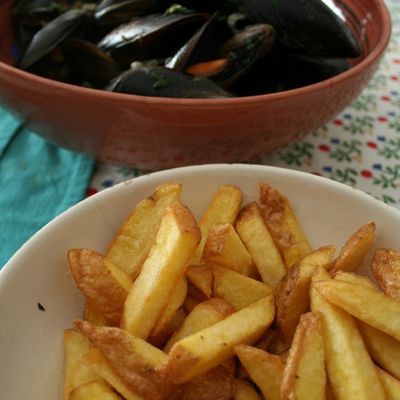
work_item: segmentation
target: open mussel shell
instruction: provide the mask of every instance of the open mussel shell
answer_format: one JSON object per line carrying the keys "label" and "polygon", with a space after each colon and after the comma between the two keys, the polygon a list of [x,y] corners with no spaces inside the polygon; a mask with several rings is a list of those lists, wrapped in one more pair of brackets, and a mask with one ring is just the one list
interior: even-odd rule
{"label": "open mussel shell", "polygon": [[236,81],[257,61],[265,56],[273,48],[275,36],[274,28],[270,25],[264,24],[257,24],[246,27],[242,32],[235,35],[222,46],[217,54],[217,58],[206,62],[191,65],[186,70],[186,72],[199,76],[207,77],[225,88],[229,87]]}
{"label": "open mussel shell", "polygon": [[79,35],[84,29],[89,18],[89,15],[83,10],[74,9],[65,12],[53,20],[36,33],[18,64],[20,68],[27,69],[48,54],[66,39],[72,37]]}
{"label": "open mussel shell", "polygon": [[205,53],[205,48],[208,47],[208,43],[212,40],[212,35],[218,21],[219,13],[215,12],[203,25],[175,54],[171,59],[169,59],[165,65],[168,68],[178,71],[182,71],[188,65],[192,64],[198,60],[199,56]]}
{"label": "open mussel shell", "polygon": [[102,0],[97,5],[94,11],[94,15],[97,20],[105,24],[113,24],[115,25],[126,22],[132,19],[132,18],[149,14],[159,13],[163,11],[169,3],[167,0]]}
{"label": "open mussel shell", "polygon": [[121,67],[110,57],[93,43],[80,39],[72,39],[63,43],[62,47],[65,63],[69,69],[71,78],[74,82],[97,88],[101,88],[122,72]]}
{"label": "open mussel shell", "polygon": [[105,89],[109,91],[155,97],[184,98],[198,98],[202,99],[213,98],[223,98],[230,97],[232,95],[211,81],[180,72],[174,71],[164,67],[157,66],[155,67],[145,67],[129,70],[125,72],[111,82]]}
{"label": "open mussel shell", "polygon": [[358,57],[361,53],[360,46],[356,37],[347,24],[339,9],[332,0],[262,0],[243,0],[243,5],[250,18],[257,22],[267,23],[273,25],[277,32],[277,41],[291,50],[306,55],[339,58]]}
{"label": "open mussel shell", "polygon": [[156,14],[137,19],[122,25],[113,30],[104,37],[98,44],[100,48],[107,52],[120,63],[126,67],[133,61],[143,60],[151,58],[164,58],[172,54],[200,27],[204,20],[204,15],[195,13],[189,14],[174,14],[170,15]]}

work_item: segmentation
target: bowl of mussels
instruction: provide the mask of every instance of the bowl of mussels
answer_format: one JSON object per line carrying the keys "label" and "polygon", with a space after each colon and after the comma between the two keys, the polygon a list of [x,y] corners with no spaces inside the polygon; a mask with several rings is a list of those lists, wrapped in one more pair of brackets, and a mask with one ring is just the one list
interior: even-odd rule
{"label": "bowl of mussels", "polygon": [[340,112],[360,93],[374,73],[389,41],[391,28],[389,14],[382,0],[181,0],[86,0],[0,0],[0,103],[25,119],[28,127],[58,145],[91,155],[102,161],[145,168],[159,168],[198,163],[252,161],[312,132]]}

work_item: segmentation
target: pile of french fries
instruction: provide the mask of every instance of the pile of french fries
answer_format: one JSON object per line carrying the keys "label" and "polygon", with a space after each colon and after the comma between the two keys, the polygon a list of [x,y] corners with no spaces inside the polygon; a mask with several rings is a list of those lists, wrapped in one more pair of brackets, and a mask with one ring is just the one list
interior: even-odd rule
{"label": "pile of french fries", "polygon": [[375,236],[375,224],[371,222],[358,229],[345,243],[336,256],[336,246],[328,245],[315,250],[311,248],[287,199],[267,183],[261,183],[259,200],[243,206],[241,189],[230,185],[221,186],[198,223],[180,200],[181,184],[167,183],[156,188],[151,196],[137,204],[114,237],[104,255],[88,249],[70,249],[68,256],[71,272],[85,299],[84,318],[74,321],[75,329],[67,329],[64,335],[65,361],[64,400],[241,400],[400,399],[400,253],[389,249],[378,249],[373,257],[372,271],[381,288],[371,279],[355,273],[369,252]]}

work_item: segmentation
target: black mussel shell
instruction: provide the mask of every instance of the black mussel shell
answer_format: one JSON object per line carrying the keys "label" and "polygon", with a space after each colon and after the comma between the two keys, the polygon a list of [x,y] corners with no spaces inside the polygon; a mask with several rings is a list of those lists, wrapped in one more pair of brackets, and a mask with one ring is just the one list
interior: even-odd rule
{"label": "black mussel shell", "polygon": [[178,71],[182,71],[188,65],[192,64],[198,60],[201,55],[205,53],[205,48],[209,42],[213,40],[212,35],[217,23],[218,23],[219,13],[217,12],[212,15],[194,35],[178,51],[165,65],[168,68]]}
{"label": "black mussel shell", "polygon": [[191,13],[192,14],[177,14],[169,15],[155,14],[144,17],[122,25],[113,30],[108,34],[99,42],[98,46],[109,54],[127,68],[132,61],[138,61],[153,58],[164,58],[172,54],[200,27],[204,20],[204,15]]}
{"label": "black mussel shell", "polygon": [[34,35],[32,40],[19,63],[19,67],[23,69],[27,69],[41,59],[68,38],[79,35],[83,30],[88,20],[89,16],[85,11],[74,9],[64,13],[46,25]]}
{"label": "black mussel shell", "polygon": [[96,20],[109,24],[120,24],[128,21],[135,17],[162,12],[168,3],[168,0],[102,0],[96,7],[94,13]]}
{"label": "black mussel shell", "polygon": [[75,83],[86,84],[96,88],[101,88],[103,87],[122,72],[121,67],[110,57],[93,43],[80,39],[72,39],[65,42],[61,46],[65,62],[69,69],[71,78]]}
{"label": "black mussel shell", "polygon": [[[209,65],[212,66],[207,74],[207,63],[191,65],[186,71],[198,75],[195,71],[204,69],[205,73],[204,76],[212,80],[225,88],[229,87],[237,80],[257,61],[262,58],[273,48],[275,35],[274,29],[271,25],[263,24],[247,26],[243,31],[235,35],[222,46],[217,54],[217,60],[211,60]],[[213,66],[217,69],[213,72]]]}
{"label": "black mussel shell", "polygon": [[128,70],[112,81],[106,90],[122,93],[126,93],[146,96],[157,97],[182,98],[222,98],[231,97],[230,94],[211,81],[206,79],[175,71],[162,67],[145,67],[141,68]]}
{"label": "black mussel shell", "polygon": [[352,31],[342,17],[337,14],[338,10],[333,1],[321,0],[243,0],[243,4],[247,14],[256,22],[268,23],[274,26],[277,32],[277,41],[297,53],[314,56],[347,58],[361,56],[360,44]]}

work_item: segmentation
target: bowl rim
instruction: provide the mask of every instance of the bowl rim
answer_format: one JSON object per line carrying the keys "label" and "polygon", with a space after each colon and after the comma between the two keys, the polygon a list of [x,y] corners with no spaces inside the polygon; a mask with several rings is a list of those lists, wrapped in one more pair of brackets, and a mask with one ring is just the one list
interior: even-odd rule
{"label": "bowl rim", "polygon": [[90,206],[91,203],[96,204],[100,198],[113,197],[118,191],[127,186],[140,184],[142,182],[148,181],[150,177],[158,178],[163,181],[179,181],[179,178],[172,178],[171,174],[185,175],[197,172],[222,174],[227,173],[231,175],[237,172],[243,174],[247,172],[250,176],[252,172],[256,171],[303,179],[321,186],[326,190],[332,191],[336,190],[344,192],[350,196],[357,196],[361,201],[381,210],[384,212],[389,212],[395,216],[400,220],[400,210],[386,204],[382,201],[361,190],[325,177],[307,172],[280,167],[255,164],[229,163],[219,163],[213,164],[193,165],[163,170],[149,173],[141,176],[128,179],[82,200],[60,214],[50,221],[27,240],[7,262],[0,271],[0,294],[7,281],[16,273],[18,273],[18,265],[23,265],[23,259],[27,253],[29,253],[31,247],[43,240],[48,231],[54,228],[68,218],[71,213],[79,213],[82,208]]}
{"label": "bowl rim", "polygon": [[278,101],[288,97],[293,97],[299,94],[307,94],[321,91],[335,85],[354,78],[360,71],[368,67],[380,58],[383,54],[390,40],[392,27],[390,14],[384,0],[373,0],[375,6],[380,14],[383,23],[378,42],[369,55],[355,66],[340,74],[320,82],[295,89],[287,90],[281,92],[251,96],[211,99],[185,99],[161,97],[154,97],[129,94],[108,92],[103,90],[97,89],[87,88],[76,85],[60,82],[35,75],[17,68],[5,63],[0,60],[0,71],[3,70],[7,74],[21,80],[27,80],[39,85],[46,85],[54,90],[68,90],[71,94],[91,96],[95,96],[104,100],[136,103],[134,102],[146,103],[149,105],[164,105],[181,107],[183,105],[196,107],[226,105],[237,107],[241,107],[245,104],[249,104],[253,105],[263,103],[268,100],[273,101]]}

